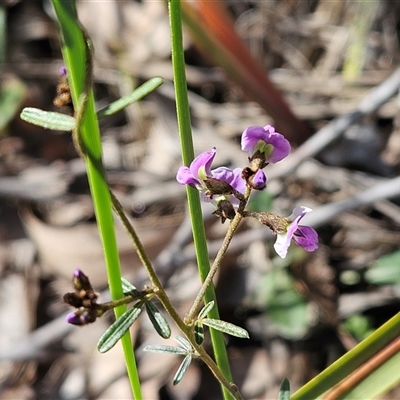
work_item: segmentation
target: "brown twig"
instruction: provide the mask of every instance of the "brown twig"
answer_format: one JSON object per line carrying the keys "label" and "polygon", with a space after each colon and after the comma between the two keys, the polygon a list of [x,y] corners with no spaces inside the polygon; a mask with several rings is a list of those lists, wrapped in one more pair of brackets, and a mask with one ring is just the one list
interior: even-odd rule
{"label": "brown twig", "polygon": [[375,355],[360,367],[353,372],[353,373],[343,380],[324,396],[322,400],[335,400],[356,386],[360,382],[364,379],[385,362],[393,356],[400,351],[400,337],[393,341],[387,346]]}

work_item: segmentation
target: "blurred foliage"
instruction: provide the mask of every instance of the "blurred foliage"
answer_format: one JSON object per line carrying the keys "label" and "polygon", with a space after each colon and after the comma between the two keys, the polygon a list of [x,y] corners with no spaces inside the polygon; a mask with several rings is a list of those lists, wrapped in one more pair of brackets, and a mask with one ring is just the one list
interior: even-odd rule
{"label": "blurred foliage", "polygon": [[26,90],[25,86],[19,79],[15,78],[6,78],[1,82],[0,93],[0,133],[4,130],[11,120],[13,120],[20,108],[25,97]]}
{"label": "blurred foliage", "polygon": [[364,339],[371,334],[374,330],[371,324],[371,319],[361,314],[355,314],[348,318],[343,324],[344,328],[354,337],[359,341]]}
{"label": "blurred foliage", "polygon": [[390,284],[400,284],[400,251],[397,251],[384,256],[383,256],[376,260],[372,266],[366,271],[365,275],[365,279],[368,283],[373,284],[381,285]]}
{"label": "blurred foliage", "polygon": [[262,191],[261,191],[253,193],[248,204],[248,209],[251,211],[258,212],[265,211],[263,212],[271,211],[272,209],[273,195],[272,197],[271,193],[266,190]]}
{"label": "blurred foliage", "polygon": [[266,274],[260,281],[255,300],[256,306],[262,308],[265,313],[267,324],[271,324],[273,329],[280,335],[286,338],[295,340],[304,336],[308,329],[312,320],[308,303],[297,291],[294,284],[294,280],[287,269],[281,268],[277,268]]}

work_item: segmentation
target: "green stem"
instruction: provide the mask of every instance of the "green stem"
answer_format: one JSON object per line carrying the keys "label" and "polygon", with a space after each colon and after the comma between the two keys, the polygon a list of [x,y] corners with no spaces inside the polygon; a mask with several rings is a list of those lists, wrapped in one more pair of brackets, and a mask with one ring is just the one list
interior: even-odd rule
{"label": "green stem", "polygon": [[104,312],[115,308],[121,305],[126,305],[138,300],[140,300],[153,293],[154,293],[154,289],[150,288],[148,290],[134,294],[127,295],[117,300],[115,300],[103,303],[97,304],[96,308]]}
{"label": "green stem", "polygon": [[222,244],[215,258],[210,270],[208,274],[204,280],[201,288],[197,295],[195,300],[190,310],[185,318],[185,322],[190,324],[194,319],[199,312],[202,306],[202,300],[206,293],[207,289],[212,283],[214,277],[224,257],[233,237],[237,230],[244,216],[244,209],[250,196],[251,190],[250,188],[246,188],[246,191],[244,195],[238,193],[242,199],[239,206],[238,211],[233,219],[230,224]]}
{"label": "green stem", "polygon": [[[181,7],[180,0],[169,0],[169,11],[171,31],[172,59],[178,124],[180,136],[183,163],[187,165],[193,160],[194,155],[188,99],[182,34],[182,28]],[[187,194],[195,248],[199,272],[201,280],[204,281],[209,273],[210,267],[204,227],[199,196],[198,192],[191,188],[187,188]],[[217,364],[224,376],[228,381],[232,381],[232,377],[223,335],[222,333],[211,329],[210,332],[214,353]],[[210,318],[220,319],[214,287],[211,283],[204,294],[204,301],[207,303],[214,301],[216,306],[208,313]],[[223,395],[225,400],[230,398],[229,392],[223,388]]]}
{"label": "green stem", "polygon": [[152,290],[158,298],[166,311],[184,334],[198,353],[224,388],[224,392],[228,393],[238,400],[242,399],[238,388],[230,382],[203,348],[196,343],[192,330],[192,326],[186,324],[176,311],[165,291],[147,254],[136,233],[134,228],[125,214],[121,205],[118,200],[112,192],[110,192],[114,209],[131,238],[139,258],[147,272],[150,280],[153,286]]}
{"label": "green stem", "polygon": [[239,225],[243,218],[238,212],[230,224],[228,231],[218,252],[216,256],[208,274],[204,280],[201,288],[197,295],[195,300],[190,310],[185,318],[185,322],[190,323],[193,321],[201,309],[203,302],[203,298],[204,298],[208,288],[212,283],[214,277],[216,273],[219,268],[228,248],[231,241]]}
{"label": "green stem", "polygon": [[[94,103],[94,98],[91,85],[91,57],[86,37],[83,30],[78,21],[75,2],[70,0],[52,0],[59,23],[63,41],[62,52],[67,71],[73,102],[76,112],[75,142],[79,142],[78,148],[84,151],[87,173],[97,222],[104,251],[105,260],[111,296],[114,301],[123,297],[119,256],[114,227],[111,203],[105,171],[102,161],[102,154],[100,134]],[[140,383],[130,336],[128,332],[121,339],[130,383],[135,399],[142,399]],[[126,306],[122,305],[113,309],[117,319],[126,311]]]}

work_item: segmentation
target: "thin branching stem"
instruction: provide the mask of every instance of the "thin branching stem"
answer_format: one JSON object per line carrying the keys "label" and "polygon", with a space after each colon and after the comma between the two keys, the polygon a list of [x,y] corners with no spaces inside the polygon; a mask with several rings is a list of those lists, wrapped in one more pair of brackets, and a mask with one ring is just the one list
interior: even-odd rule
{"label": "thin branching stem", "polygon": [[251,192],[251,188],[247,188],[244,196],[241,202],[237,212],[234,218],[230,223],[229,227],[222,244],[216,256],[208,274],[206,278],[203,282],[202,286],[198,293],[192,306],[185,318],[185,323],[191,324],[202,307],[204,296],[209,286],[212,282],[214,277],[220,266],[222,261],[235,234],[243,218],[243,213],[249,197]]}

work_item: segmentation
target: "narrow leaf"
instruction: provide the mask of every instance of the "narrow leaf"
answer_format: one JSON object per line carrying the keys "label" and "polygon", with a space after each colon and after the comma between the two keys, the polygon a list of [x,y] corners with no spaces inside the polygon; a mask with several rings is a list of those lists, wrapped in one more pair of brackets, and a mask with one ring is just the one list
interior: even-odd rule
{"label": "narrow leaf", "polygon": [[43,128],[52,130],[69,131],[73,131],[75,124],[75,118],[67,115],[56,112],[51,112],[45,111],[40,109],[27,107],[23,109],[20,115],[21,119],[32,124],[43,127]]}
{"label": "narrow leaf", "polygon": [[204,341],[204,328],[202,323],[201,322],[197,322],[195,325],[194,330],[194,334],[196,343],[199,345],[201,345]]}
{"label": "narrow leaf", "polygon": [[174,339],[188,352],[193,350],[193,349],[189,341],[186,339],[180,336],[176,336]]}
{"label": "narrow leaf", "polygon": [[150,320],[158,334],[165,339],[169,338],[171,334],[171,330],[169,325],[166,319],[153,303],[149,301],[146,301],[145,304],[146,310]]}
{"label": "narrow leaf", "polygon": [[180,382],[188,368],[190,364],[192,359],[191,355],[188,354],[184,359],[180,365],[174,377],[173,381],[173,385],[177,385]]}
{"label": "narrow leaf", "polygon": [[163,79],[160,77],[154,77],[149,80],[139,87],[134,91],[128,95],[124,96],[118,100],[103,108],[98,111],[97,115],[99,119],[108,116],[112,115],[125,108],[134,102],[139,100],[147,95],[153,91],[163,83]]}
{"label": "narrow leaf", "polygon": [[107,330],[100,338],[97,346],[100,353],[104,353],[110,350],[122,337],[129,329],[130,327],[138,317],[140,314],[143,304],[142,302],[138,302],[131,308],[121,315]]}
{"label": "narrow leaf", "polygon": [[211,301],[203,307],[203,308],[200,312],[198,316],[198,318],[199,320],[205,318],[209,312],[214,306],[215,302],[213,301]]}
{"label": "narrow leaf", "polygon": [[233,324],[224,321],[213,319],[203,319],[202,322],[206,325],[212,328],[230,335],[242,338],[249,338],[249,336],[248,332],[244,329]]}
{"label": "narrow leaf", "polygon": [[178,347],[166,345],[148,345],[142,350],[145,351],[159,353],[177,354],[182,355],[187,355],[188,352],[184,349]]}
{"label": "narrow leaf", "polygon": [[129,281],[122,277],[121,280],[122,284],[122,288],[123,292],[125,295],[134,294],[139,294],[139,292],[136,287],[129,282]]}
{"label": "narrow leaf", "polygon": [[281,384],[279,393],[278,400],[290,400],[290,383],[288,379],[286,377]]}

